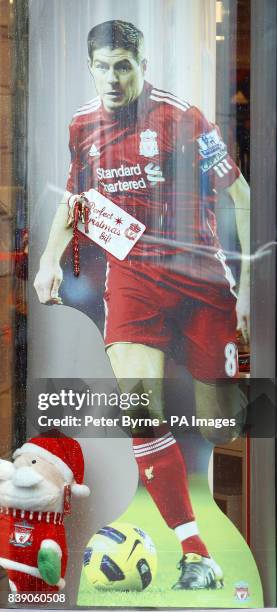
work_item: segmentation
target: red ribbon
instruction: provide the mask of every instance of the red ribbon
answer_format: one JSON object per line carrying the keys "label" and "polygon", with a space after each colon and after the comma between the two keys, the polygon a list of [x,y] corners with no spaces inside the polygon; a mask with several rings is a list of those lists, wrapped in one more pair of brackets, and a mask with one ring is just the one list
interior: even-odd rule
{"label": "red ribbon", "polygon": [[80,273],[80,268],[79,249],[78,228],[78,224],[80,216],[81,208],[81,203],[77,201],[74,206],[73,213],[73,267],[74,277],[78,277]]}
{"label": "red ribbon", "polygon": [[69,485],[65,485],[64,488],[64,506],[63,511],[64,515],[66,515],[70,514],[71,508],[71,488]]}
{"label": "red ribbon", "polygon": [[[73,268],[74,276],[78,277],[80,273],[80,252],[79,247],[78,224],[80,219],[84,224],[85,233],[88,234],[89,232],[89,208],[80,201],[76,201],[74,206],[73,213]],[[83,200],[87,201],[83,196]]]}

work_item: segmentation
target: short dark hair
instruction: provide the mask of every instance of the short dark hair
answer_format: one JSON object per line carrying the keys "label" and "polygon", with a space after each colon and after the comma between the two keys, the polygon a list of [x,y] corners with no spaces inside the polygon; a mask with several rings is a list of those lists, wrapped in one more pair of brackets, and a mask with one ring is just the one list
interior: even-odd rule
{"label": "short dark hair", "polygon": [[87,41],[88,43],[88,53],[91,60],[93,59],[94,50],[109,46],[112,50],[118,48],[123,48],[131,51],[137,61],[144,58],[141,57],[144,45],[144,34],[135,26],[132,23],[119,20],[112,20],[94,26],[89,32]]}

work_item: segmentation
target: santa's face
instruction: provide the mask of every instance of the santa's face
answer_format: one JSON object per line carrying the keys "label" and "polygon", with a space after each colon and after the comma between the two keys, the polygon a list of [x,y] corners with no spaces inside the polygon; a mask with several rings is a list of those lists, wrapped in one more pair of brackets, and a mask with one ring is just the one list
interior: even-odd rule
{"label": "santa's face", "polygon": [[64,480],[56,467],[40,457],[27,453],[25,453],[15,459],[14,464],[7,461],[0,461],[0,506],[36,511],[63,512]]}

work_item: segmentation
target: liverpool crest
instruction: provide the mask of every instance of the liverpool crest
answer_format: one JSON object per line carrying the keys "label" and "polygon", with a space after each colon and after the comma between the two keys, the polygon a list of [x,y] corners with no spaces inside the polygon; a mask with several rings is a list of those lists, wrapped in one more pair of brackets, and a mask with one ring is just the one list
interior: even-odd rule
{"label": "liverpool crest", "polygon": [[14,525],[14,529],[12,534],[10,538],[10,544],[19,547],[27,547],[32,545],[33,541],[33,532],[34,526],[29,525],[25,522],[21,523],[17,523]]}
{"label": "liverpool crest", "polygon": [[154,466],[149,466],[149,468],[146,468],[145,471],[145,475],[148,481],[152,480],[154,477],[153,469],[154,471]]}
{"label": "liverpool crest", "polygon": [[145,130],[147,131],[141,132],[140,137],[140,144],[139,153],[145,157],[152,157],[158,154],[159,152],[157,140],[157,134],[155,131],[151,131],[150,129]]}
{"label": "liverpool crest", "polygon": [[244,602],[249,600],[250,596],[248,585],[247,583],[242,582],[235,584],[235,599],[236,599],[241,602]]}
{"label": "liverpool crest", "polygon": [[140,225],[139,225],[135,223],[131,223],[129,227],[125,230],[124,234],[126,237],[127,238],[132,241],[136,239],[137,235],[140,231],[141,229]]}

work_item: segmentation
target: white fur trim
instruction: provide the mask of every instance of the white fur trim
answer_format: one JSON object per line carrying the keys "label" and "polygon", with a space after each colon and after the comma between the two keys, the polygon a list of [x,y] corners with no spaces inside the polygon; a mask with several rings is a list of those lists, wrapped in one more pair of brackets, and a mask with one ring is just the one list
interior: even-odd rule
{"label": "white fur trim", "polygon": [[15,471],[14,465],[9,461],[4,460],[0,460],[0,480],[8,480],[12,476]]}
{"label": "white fur trim", "polygon": [[84,485],[80,485],[76,483],[75,483],[71,485],[71,490],[73,495],[77,497],[88,497],[90,494],[90,490],[88,486],[83,484]]}
{"label": "white fur trim", "polygon": [[26,442],[22,447],[18,449],[14,452],[13,457],[15,458],[25,453],[29,453],[44,459],[55,466],[56,466],[59,471],[64,478],[67,483],[70,484],[74,477],[72,471],[64,461],[49,451],[35,444]]}
{"label": "white fur trim", "polygon": [[39,572],[38,568],[25,564],[1,557],[0,558],[0,566],[5,569],[17,571],[21,573],[26,573],[24,574],[30,575],[34,577],[41,578],[40,572]]}
{"label": "white fur trim", "polygon": [[9,586],[12,593],[17,593],[17,588],[14,582],[10,580],[9,581]]}
{"label": "white fur trim", "polygon": [[46,539],[41,542],[40,549],[41,550],[49,549],[55,551],[58,555],[60,559],[62,556],[62,550],[58,543],[55,541],[51,539]]}
{"label": "white fur trim", "polygon": [[65,589],[64,588],[66,584],[65,580],[62,578],[60,578],[60,579],[57,584],[56,586],[60,589],[59,590]]}

